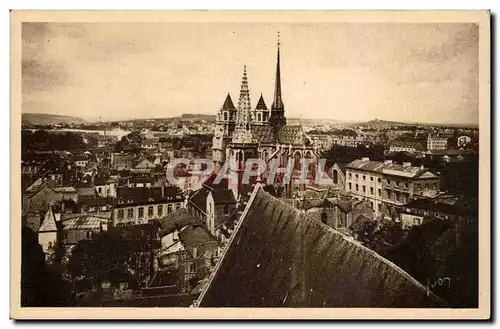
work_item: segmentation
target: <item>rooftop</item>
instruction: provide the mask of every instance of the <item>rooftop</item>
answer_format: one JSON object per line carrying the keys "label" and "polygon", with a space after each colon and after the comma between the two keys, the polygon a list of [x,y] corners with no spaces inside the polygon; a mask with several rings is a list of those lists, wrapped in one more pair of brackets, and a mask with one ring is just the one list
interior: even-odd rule
{"label": "rooftop", "polygon": [[403,270],[379,255],[337,231],[300,212],[293,207],[275,198],[256,187],[231,239],[199,300],[198,307],[401,307],[412,308],[447,307],[446,303],[436,296]]}

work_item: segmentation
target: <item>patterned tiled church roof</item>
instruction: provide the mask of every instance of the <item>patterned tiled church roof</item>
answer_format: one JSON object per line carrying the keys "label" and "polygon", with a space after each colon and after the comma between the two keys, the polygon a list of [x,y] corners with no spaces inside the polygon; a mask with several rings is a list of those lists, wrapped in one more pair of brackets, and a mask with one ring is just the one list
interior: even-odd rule
{"label": "patterned tiled church roof", "polygon": [[257,185],[225,250],[220,261],[211,276],[197,303],[198,307],[333,307],[430,308],[447,307],[446,303],[396,265],[341,233],[302,213],[290,205],[269,195]]}

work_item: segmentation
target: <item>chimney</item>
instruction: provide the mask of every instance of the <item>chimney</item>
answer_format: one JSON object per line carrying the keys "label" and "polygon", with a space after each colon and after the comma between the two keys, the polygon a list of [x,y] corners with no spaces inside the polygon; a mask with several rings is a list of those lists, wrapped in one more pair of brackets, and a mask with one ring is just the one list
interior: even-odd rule
{"label": "chimney", "polygon": [[361,160],[363,162],[368,162],[370,160],[369,157],[362,157]]}
{"label": "chimney", "polygon": [[392,160],[385,160],[384,163],[385,164],[387,165],[392,164]]}
{"label": "chimney", "polygon": [[411,167],[411,162],[404,162],[402,163],[403,167],[403,168],[407,168]]}

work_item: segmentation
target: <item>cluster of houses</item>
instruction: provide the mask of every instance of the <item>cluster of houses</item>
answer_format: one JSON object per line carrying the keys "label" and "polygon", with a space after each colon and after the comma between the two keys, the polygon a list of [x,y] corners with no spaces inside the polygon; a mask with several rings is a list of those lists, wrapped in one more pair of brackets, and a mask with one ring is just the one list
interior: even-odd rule
{"label": "cluster of houses", "polygon": [[[22,224],[38,233],[39,243],[49,260],[59,247],[64,250],[62,262],[67,262],[73,249],[80,241],[89,239],[103,231],[113,231],[126,238],[132,251],[140,254],[143,282],[139,290],[129,290],[127,286],[111,287],[105,282],[98,291],[91,291],[87,295],[98,294],[98,305],[136,305],[166,306],[190,305],[208,285],[210,277],[228,246],[255,188],[255,184],[241,186],[237,194],[226,179],[216,183],[215,175],[193,179],[191,167],[186,169],[183,186],[171,186],[166,179],[165,173],[170,157],[159,149],[144,144],[144,152],[137,154],[92,149],[76,154],[65,152],[47,152],[23,161]],[[305,215],[348,236],[354,236],[354,228],[364,221],[388,218],[401,223],[402,227],[407,229],[430,220],[455,220],[474,217],[475,207],[462,198],[440,191],[440,177],[426,168],[387,162],[377,162],[364,158],[345,165],[336,164],[326,172],[331,179],[331,186],[308,186],[287,199],[280,198],[279,188],[275,186],[263,186],[262,191],[291,205]],[[95,306],[97,302],[88,297],[81,300]]]}

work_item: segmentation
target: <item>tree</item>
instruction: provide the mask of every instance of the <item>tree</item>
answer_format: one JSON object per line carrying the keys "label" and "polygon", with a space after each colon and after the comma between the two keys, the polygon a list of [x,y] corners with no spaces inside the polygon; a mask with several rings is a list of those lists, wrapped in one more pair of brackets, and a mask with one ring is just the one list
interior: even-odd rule
{"label": "tree", "polygon": [[93,282],[98,283],[104,281],[109,281],[114,284],[117,284],[128,277],[128,269],[127,264],[129,256],[124,246],[125,244],[121,237],[106,231],[94,235],[91,239],[81,240],[73,249],[68,266],[69,273],[75,278],[81,277],[90,278]]}
{"label": "tree", "polygon": [[383,219],[379,220],[373,220],[369,219],[361,222],[360,225],[353,225],[353,232],[358,240],[364,245],[380,254],[384,256],[391,250],[395,248],[402,242],[405,236],[405,233],[400,224],[392,221]]}
{"label": "tree", "polygon": [[26,307],[57,307],[72,306],[73,300],[69,282],[65,281],[62,275],[61,267],[55,264],[49,265],[45,263],[45,256],[41,247],[38,242],[37,234],[27,227],[22,227],[22,241],[21,284],[21,306]]}
{"label": "tree", "polygon": [[39,244],[37,234],[28,227],[22,227],[22,247],[21,251],[22,255],[21,268],[21,306],[25,307],[34,306],[41,306],[42,302],[41,301],[45,263],[44,254],[42,248]]}

